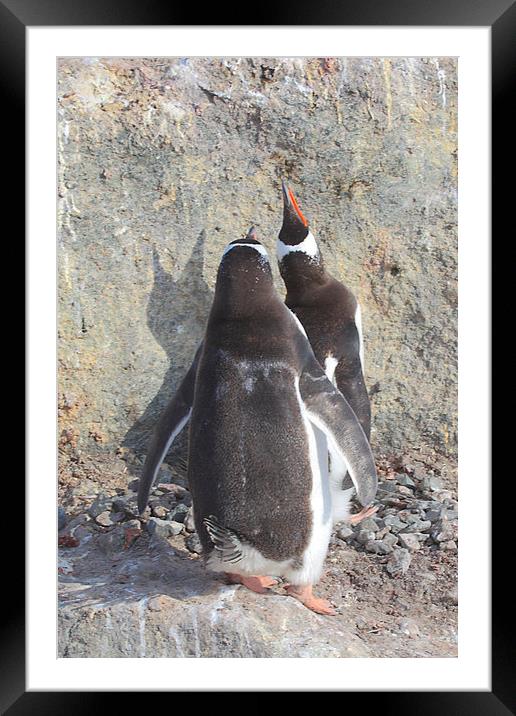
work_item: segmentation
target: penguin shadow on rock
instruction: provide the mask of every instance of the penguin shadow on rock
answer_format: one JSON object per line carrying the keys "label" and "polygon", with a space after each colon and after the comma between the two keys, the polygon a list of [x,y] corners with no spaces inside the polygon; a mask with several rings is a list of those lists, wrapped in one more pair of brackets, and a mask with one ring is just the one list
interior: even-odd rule
{"label": "penguin shadow on rock", "polygon": [[[203,335],[213,299],[213,291],[204,280],[202,275],[206,240],[206,231],[202,230],[179,277],[174,277],[163,268],[158,251],[154,247],[153,254],[154,279],[147,306],[147,324],[152,334],[167,355],[169,366],[158,391],[139,418],[126,433],[121,444],[134,457],[146,454],[153,430],[160,416],[188,369]],[[180,473],[185,473],[188,431],[183,431],[170,449]],[[128,469],[131,475],[139,477],[141,469],[139,461],[128,460]],[[183,365],[178,364],[177,354],[182,354]]]}

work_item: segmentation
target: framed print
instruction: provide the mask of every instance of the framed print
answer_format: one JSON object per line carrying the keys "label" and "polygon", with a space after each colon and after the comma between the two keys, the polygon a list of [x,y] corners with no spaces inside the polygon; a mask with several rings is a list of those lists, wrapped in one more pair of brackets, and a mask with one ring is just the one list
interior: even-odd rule
{"label": "framed print", "polygon": [[[501,575],[505,522],[491,520],[489,349],[490,90],[494,97],[493,136],[507,136],[505,104],[513,65],[513,4],[398,7],[297,10],[294,22],[281,14],[273,25],[195,25],[149,6],[76,3],[72,6],[0,2],[9,137],[20,147],[26,110],[28,335],[27,581],[5,626],[2,707],[8,713],[90,711],[103,691],[344,691],[392,704],[400,713],[512,713],[515,707],[511,673],[510,621],[503,590],[491,593],[492,575]],[[507,188],[498,184],[492,207],[502,215]],[[17,200],[22,178],[7,188]]]}

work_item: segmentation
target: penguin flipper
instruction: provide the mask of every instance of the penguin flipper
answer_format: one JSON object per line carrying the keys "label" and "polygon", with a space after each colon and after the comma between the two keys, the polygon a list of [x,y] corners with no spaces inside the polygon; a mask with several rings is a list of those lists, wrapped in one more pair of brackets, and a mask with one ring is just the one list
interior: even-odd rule
{"label": "penguin flipper", "polygon": [[352,362],[343,357],[339,361],[335,369],[335,382],[338,389],[345,397],[360,423],[369,441],[370,438],[371,422],[371,408],[370,401],[364,379],[361,362],[357,354]]}
{"label": "penguin flipper", "polygon": [[202,342],[195,355],[193,362],[175,394],[161,416],[154,430],[144,464],[138,488],[138,508],[141,515],[147,504],[150,491],[160,467],[174,440],[189,420],[192,408],[197,367],[202,346]]}
{"label": "penguin flipper", "polygon": [[369,505],[373,500],[377,489],[377,476],[373,457],[368,440],[358,420],[348,402],[340,392],[330,382],[319,364],[313,356],[302,373],[299,384],[299,391],[310,421],[326,434],[330,449],[336,451],[346,463],[347,469],[357,492],[357,497],[363,506]]}
{"label": "penguin flipper", "polygon": [[243,559],[242,541],[238,535],[230,529],[222,526],[215,516],[211,515],[203,520],[203,521],[209,536],[219,557],[222,562],[236,563]]}

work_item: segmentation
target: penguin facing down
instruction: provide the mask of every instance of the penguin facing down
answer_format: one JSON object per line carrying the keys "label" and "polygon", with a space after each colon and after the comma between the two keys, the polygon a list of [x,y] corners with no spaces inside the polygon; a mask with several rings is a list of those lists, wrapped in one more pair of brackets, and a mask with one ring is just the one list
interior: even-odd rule
{"label": "penguin facing down", "polygon": [[[326,270],[321,253],[315,239],[291,189],[282,180],[283,202],[283,221],[277,242],[277,257],[280,271],[287,290],[285,302],[288,307],[299,319],[305,330],[316,357],[328,378],[346,399],[357,417],[368,439],[370,435],[371,414],[370,403],[364,379],[364,356],[360,307],[353,293],[342,283],[333,278]],[[346,474],[347,469],[339,454],[330,448],[330,479],[333,495],[334,523],[347,519],[355,524],[376,510],[363,510],[349,518],[349,501],[354,491],[352,482]]]}
{"label": "penguin facing down", "polygon": [[182,423],[190,419],[188,477],[194,508],[194,519],[207,569],[226,573],[229,579],[260,593],[275,582],[271,575],[288,579],[287,592],[318,613],[334,614],[328,602],[313,595],[312,586],[320,577],[332,530],[332,509],[327,456],[329,443],[345,462],[361,503],[367,507],[376,495],[377,477],[368,440],[348,403],[329,381],[315,357],[302,326],[276,294],[267,253],[252,229],[246,238],[232,242],[226,248],[219,267],[213,303],[204,339],[191,368],[195,375],[194,388],[188,375],[168,409],[148,459],[149,468],[140,495],[140,510],[145,505],[152,476]]}

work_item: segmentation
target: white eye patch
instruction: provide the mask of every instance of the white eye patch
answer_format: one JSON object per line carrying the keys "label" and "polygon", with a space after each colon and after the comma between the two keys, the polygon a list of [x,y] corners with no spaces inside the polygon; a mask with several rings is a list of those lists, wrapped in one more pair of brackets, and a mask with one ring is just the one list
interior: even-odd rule
{"label": "white eye patch", "polygon": [[312,258],[318,257],[319,253],[318,247],[315,239],[311,232],[309,232],[306,238],[301,243],[294,245],[288,245],[284,243],[279,239],[277,241],[277,255],[279,262],[288,254],[294,252],[301,252]]}

